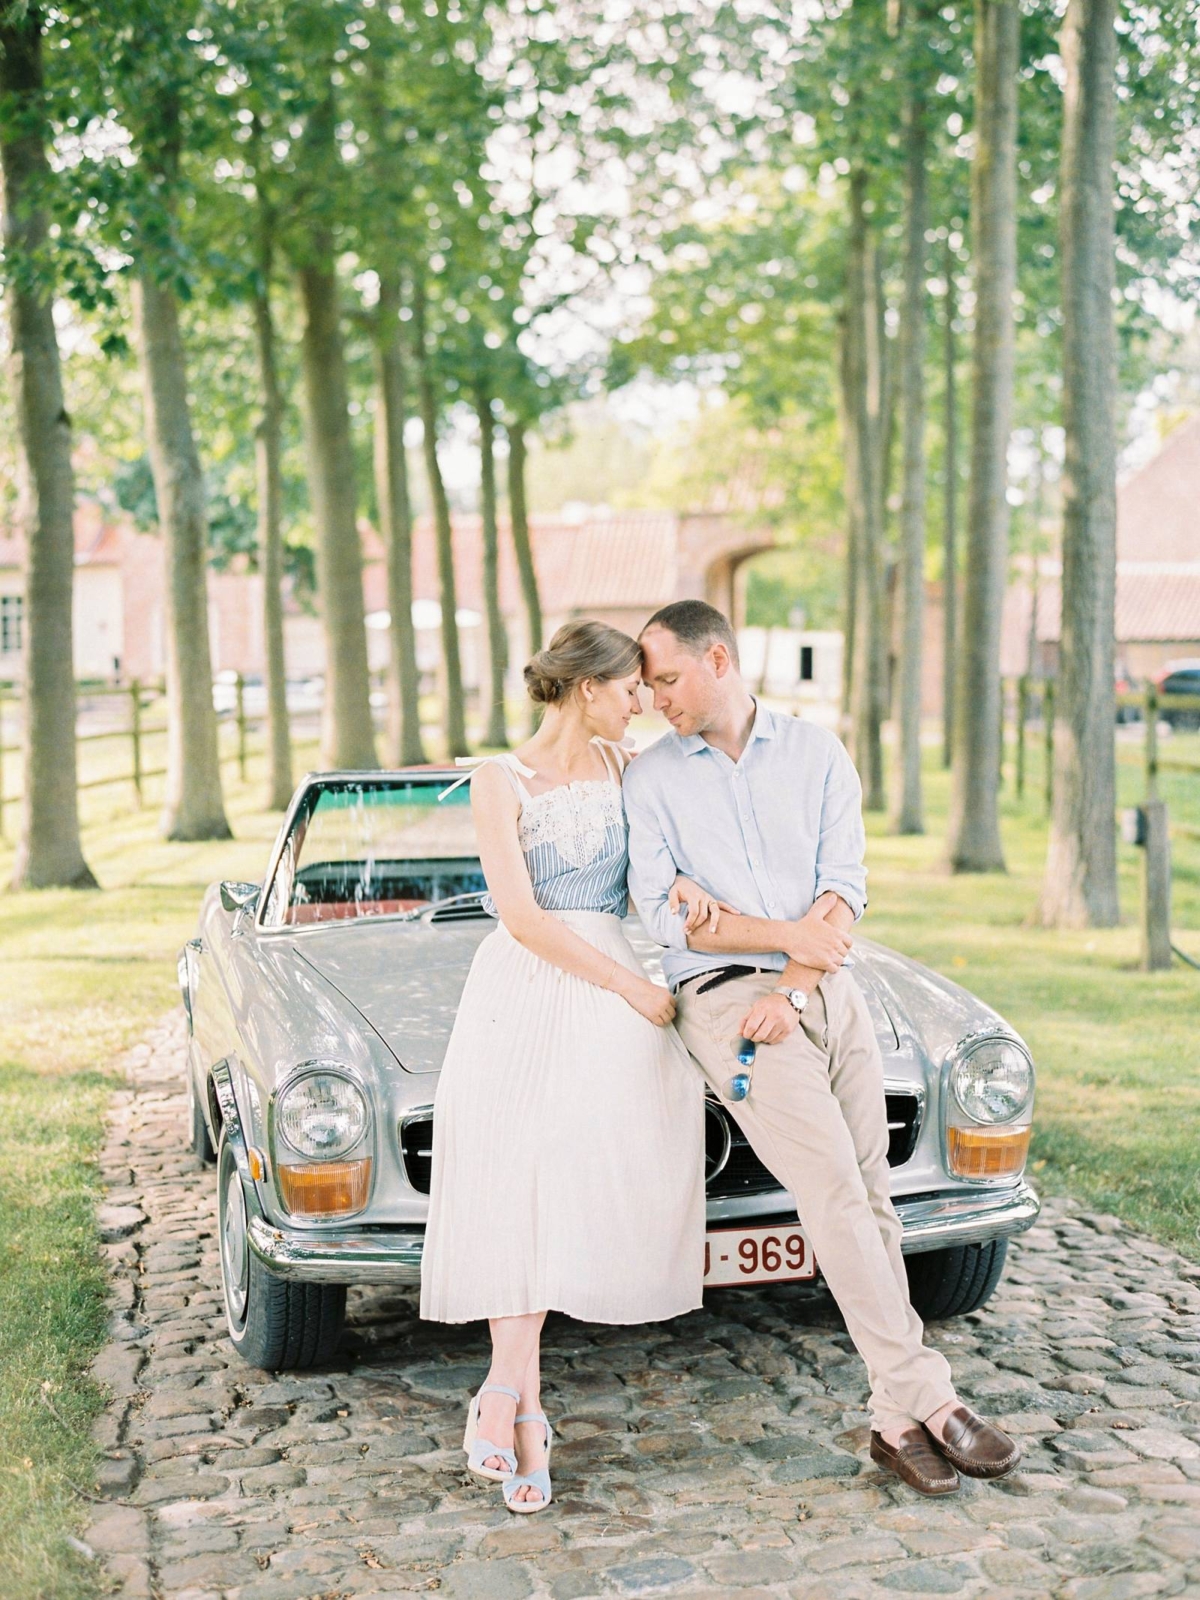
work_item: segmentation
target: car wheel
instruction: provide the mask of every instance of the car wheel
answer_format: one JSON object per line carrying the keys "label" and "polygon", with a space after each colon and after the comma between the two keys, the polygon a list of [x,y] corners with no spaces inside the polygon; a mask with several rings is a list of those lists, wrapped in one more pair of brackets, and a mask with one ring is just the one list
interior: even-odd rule
{"label": "car wheel", "polygon": [[980,1244],[970,1244],[916,1254],[905,1258],[912,1304],[923,1321],[934,1321],[964,1315],[982,1307],[994,1292],[1004,1269],[1007,1251],[1007,1239],[996,1239]]}
{"label": "car wheel", "polygon": [[249,1249],[246,1193],[229,1141],[222,1135],[217,1164],[218,1198],[218,1230],[223,1297],[230,1336],[236,1350],[253,1366],[272,1371],[305,1369],[330,1361],[336,1353],[345,1320],[346,1286],[289,1282],[270,1273]]}
{"label": "car wheel", "polygon": [[199,1098],[196,1093],[195,1076],[191,1060],[186,1065],[187,1086],[188,1118],[190,1133],[190,1145],[197,1158],[204,1164],[212,1164],[217,1158],[208,1130]]}

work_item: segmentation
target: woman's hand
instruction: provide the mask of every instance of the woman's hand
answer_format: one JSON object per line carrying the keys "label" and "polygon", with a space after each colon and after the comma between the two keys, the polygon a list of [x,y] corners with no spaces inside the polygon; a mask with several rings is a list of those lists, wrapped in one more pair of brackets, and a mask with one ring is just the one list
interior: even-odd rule
{"label": "woman's hand", "polygon": [[681,906],[686,904],[687,912],[684,931],[691,932],[701,924],[706,922],[710,933],[717,932],[721,911],[727,911],[734,915],[738,915],[736,908],[718,900],[689,878],[679,874],[668,894],[668,906],[673,915],[677,915]]}
{"label": "woman's hand", "polygon": [[609,986],[640,1014],[657,1026],[667,1026],[674,1018],[676,1008],[674,998],[668,990],[619,965]]}

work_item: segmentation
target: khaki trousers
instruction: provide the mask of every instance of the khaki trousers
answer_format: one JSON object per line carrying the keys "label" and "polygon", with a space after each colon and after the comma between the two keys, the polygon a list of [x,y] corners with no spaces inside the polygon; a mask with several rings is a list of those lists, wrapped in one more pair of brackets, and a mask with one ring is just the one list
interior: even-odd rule
{"label": "khaki trousers", "polygon": [[758,1157],[792,1195],[821,1272],[844,1317],[849,1333],[868,1369],[873,1426],[879,1429],[911,1419],[922,1421],[956,1397],[948,1363],[940,1352],[923,1346],[922,1325],[910,1303],[901,1249],[902,1228],[889,1198],[888,1137],[881,1055],[867,1005],[851,974],[842,971],[826,977],[810,999],[793,1034],[781,1044],[758,1046],[748,1098],[731,1104],[724,1095],[730,1077],[737,1071],[736,1048],[742,1020],[753,1001],[778,985],[774,974],[757,973],[729,981],[705,994],[695,993],[703,978],[684,986],[677,995],[677,1030],[709,1084],[738,1123]]}

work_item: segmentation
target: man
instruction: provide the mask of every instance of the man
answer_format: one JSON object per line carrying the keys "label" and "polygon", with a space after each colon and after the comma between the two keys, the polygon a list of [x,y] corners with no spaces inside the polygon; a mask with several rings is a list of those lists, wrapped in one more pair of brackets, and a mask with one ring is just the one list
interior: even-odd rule
{"label": "man", "polygon": [[[922,1343],[922,1326],[910,1303],[901,1249],[902,1228],[890,1201],[882,1059],[869,1013],[852,975],[840,969],[852,942],[847,931],[866,909],[860,781],[842,743],[826,729],[757,705],[740,677],[734,632],[723,614],[700,601],[682,601],[656,612],[641,633],[645,682],[674,730],[631,763],[623,786],[630,828],[630,889],[646,929],[665,948],[663,967],[677,999],[677,1029],[709,1084],[724,1100],[741,1035],[758,1043],[749,1095],[729,1107],[756,1153],[792,1195],[821,1270],[868,1370],[871,1387],[871,1457],[925,1495],[954,1492],[960,1472],[977,1477],[1000,1477],[1020,1459],[1013,1440],[959,1403],[945,1357]],[[666,902],[677,873],[688,875],[740,913],[688,933]]]}

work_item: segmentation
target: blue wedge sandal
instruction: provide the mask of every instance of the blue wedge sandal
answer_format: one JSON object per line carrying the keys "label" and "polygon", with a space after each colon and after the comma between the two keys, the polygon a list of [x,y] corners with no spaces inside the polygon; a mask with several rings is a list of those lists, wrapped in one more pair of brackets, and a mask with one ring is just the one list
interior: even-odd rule
{"label": "blue wedge sandal", "polygon": [[[549,1466],[553,1434],[550,1424],[543,1413],[517,1415],[514,1425],[531,1421],[542,1422],[545,1432],[546,1466],[525,1475],[514,1475],[503,1481],[502,1492],[507,1508],[514,1513],[527,1514],[540,1511],[550,1504],[552,1495]],[[530,1486],[538,1489],[543,1497],[538,1501],[518,1501],[513,1498],[517,1491],[524,1486]]]}
{"label": "blue wedge sandal", "polygon": [[[484,1393],[495,1392],[505,1394],[518,1403],[520,1397],[517,1390],[502,1384],[484,1384],[470,1401],[462,1448],[468,1455],[467,1466],[469,1471],[488,1480],[503,1483],[507,1482],[516,1471],[517,1460],[515,1450],[499,1447],[478,1434],[479,1399]],[[502,1471],[482,1464],[491,1457],[501,1458],[507,1465],[507,1470]]]}

